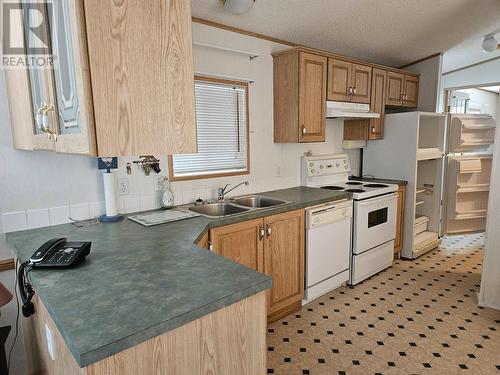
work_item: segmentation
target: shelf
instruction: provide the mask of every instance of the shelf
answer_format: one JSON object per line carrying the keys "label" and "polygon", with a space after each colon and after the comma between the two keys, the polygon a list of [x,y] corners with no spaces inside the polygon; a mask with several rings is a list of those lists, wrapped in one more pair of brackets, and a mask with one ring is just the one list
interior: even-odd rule
{"label": "shelf", "polygon": [[473,210],[467,211],[457,212],[454,218],[454,219],[458,220],[469,219],[482,218],[486,217],[487,209],[479,209],[477,210]]}
{"label": "shelf", "polygon": [[424,248],[438,240],[438,234],[435,232],[428,231],[424,231],[414,236],[414,243],[413,247],[414,251],[418,252],[418,249]]}
{"label": "shelf", "polygon": [[463,193],[482,192],[489,192],[490,188],[490,184],[459,184],[457,189],[457,193]]}
{"label": "shelf", "polygon": [[424,215],[417,215],[415,218],[414,222],[414,226],[430,221],[430,218]]}
{"label": "shelf", "polygon": [[417,161],[438,159],[442,157],[442,151],[438,148],[419,148],[417,151]]}
{"label": "shelf", "polygon": [[416,206],[420,205],[426,202],[424,201],[418,201],[415,203],[415,207]]}

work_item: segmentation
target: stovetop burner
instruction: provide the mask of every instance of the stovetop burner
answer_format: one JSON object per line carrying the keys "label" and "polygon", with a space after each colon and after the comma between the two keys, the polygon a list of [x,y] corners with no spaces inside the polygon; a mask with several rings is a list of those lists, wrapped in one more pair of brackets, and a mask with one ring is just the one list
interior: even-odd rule
{"label": "stovetop burner", "polygon": [[352,188],[354,189],[345,189],[346,192],[361,193],[366,191],[362,189],[358,189]]}
{"label": "stovetop burner", "polygon": [[344,190],[344,187],[338,186],[326,186],[322,187],[322,188],[330,190]]}
{"label": "stovetop burner", "polygon": [[345,183],[347,184],[345,185],[362,185],[362,184],[361,182],[350,181]]}
{"label": "stovetop burner", "polygon": [[388,185],[376,183],[367,183],[369,184],[365,184],[362,186],[373,188],[383,188],[388,187]]}

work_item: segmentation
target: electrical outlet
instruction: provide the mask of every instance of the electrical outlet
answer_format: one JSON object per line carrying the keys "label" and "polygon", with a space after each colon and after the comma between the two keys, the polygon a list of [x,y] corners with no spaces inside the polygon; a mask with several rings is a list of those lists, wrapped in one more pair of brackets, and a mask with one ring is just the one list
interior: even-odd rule
{"label": "electrical outlet", "polygon": [[163,190],[163,182],[164,176],[160,175],[156,175],[155,177],[154,175],[154,191],[159,191]]}
{"label": "electrical outlet", "polygon": [[118,179],[118,194],[121,195],[128,195],[129,193],[129,183],[128,178],[122,178]]}

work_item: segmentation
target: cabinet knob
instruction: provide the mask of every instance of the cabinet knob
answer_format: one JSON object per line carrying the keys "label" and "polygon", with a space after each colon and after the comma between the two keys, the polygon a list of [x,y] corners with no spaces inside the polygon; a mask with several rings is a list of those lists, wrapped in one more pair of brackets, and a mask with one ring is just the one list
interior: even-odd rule
{"label": "cabinet knob", "polygon": [[269,237],[272,233],[272,226],[269,224],[267,224],[266,233],[267,231],[267,236]]}
{"label": "cabinet knob", "polygon": [[353,95],[356,95],[357,92],[356,87],[353,87]]}
{"label": "cabinet knob", "polygon": [[375,133],[375,128],[373,125],[371,128],[372,133]]}
{"label": "cabinet knob", "polygon": [[208,250],[212,252],[215,251],[213,249],[213,245],[210,241],[208,244]]}
{"label": "cabinet knob", "polygon": [[303,124],[302,129],[302,134],[306,134],[307,132],[305,127]]}

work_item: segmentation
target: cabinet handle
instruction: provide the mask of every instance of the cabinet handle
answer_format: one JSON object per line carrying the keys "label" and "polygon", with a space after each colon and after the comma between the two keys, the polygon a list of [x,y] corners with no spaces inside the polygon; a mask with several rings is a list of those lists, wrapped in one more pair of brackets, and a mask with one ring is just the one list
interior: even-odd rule
{"label": "cabinet handle", "polygon": [[353,95],[356,95],[357,92],[356,87],[353,87]]}
{"label": "cabinet handle", "polygon": [[267,224],[266,227],[267,236],[269,237],[272,233],[272,226],[269,224]]}
{"label": "cabinet handle", "polygon": [[49,128],[49,117],[48,113],[54,110],[54,104],[48,105],[44,103],[39,107],[37,111],[36,118],[37,127],[42,131],[46,133],[49,139],[53,139],[57,142],[57,133]]}
{"label": "cabinet handle", "polygon": [[374,133],[375,133],[375,128],[373,125],[371,128],[371,132]]}
{"label": "cabinet handle", "polygon": [[302,134],[306,134],[307,132],[305,127],[303,124],[302,129]]}
{"label": "cabinet handle", "polygon": [[351,96],[353,95],[353,88],[354,87],[350,86],[348,88],[348,95]]}
{"label": "cabinet handle", "polygon": [[258,228],[259,230],[259,240],[261,240],[264,238],[265,232],[264,234],[264,229],[263,225],[260,224]]}
{"label": "cabinet handle", "polygon": [[213,244],[210,242],[208,242],[208,250],[212,252],[214,251],[213,248]]}

